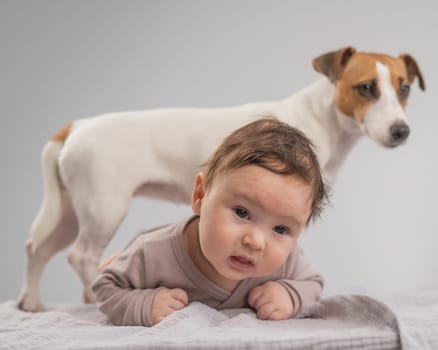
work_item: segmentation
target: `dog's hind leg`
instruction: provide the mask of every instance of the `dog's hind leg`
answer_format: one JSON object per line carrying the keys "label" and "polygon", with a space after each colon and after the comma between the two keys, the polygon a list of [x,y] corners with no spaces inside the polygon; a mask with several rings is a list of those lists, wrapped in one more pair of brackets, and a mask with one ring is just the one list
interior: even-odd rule
{"label": "dog's hind leg", "polygon": [[30,239],[25,243],[27,258],[24,285],[21,294],[18,299],[17,306],[21,309],[29,311],[39,311],[43,309],[40,299],[38,288],[41,275],[46,264],[55,253],[64,248],[73,241],[77,233],[77,226],[76,219],[66,195],[62,190],[59,177],[57,163],[59,154],[62,148],[62,144],[54,141],[49,141],[45,146],[42,153],[42,165],[44,185],[44,198],[39,212],[32,225],[31,230]]}
{"label": "dog's hind leg", "polygon": [[[42,273],[45,266],[52,256],[72,243],[77,235],[77,221],[67,199],[62,199],[62,215],[55,227],[51,230],[49,234],[46,233],[40,234],[40,230],[43,230],[47,228],[45,219],[50,220],[50,212],[45,212],[41,211],[33,225],[31,238],[25,243],[27,258],[24,285],[17,302],[18,308],[31,312],[43,311],[44,309],[39,296],[39,284]],[[43,241],[39,242],[32,237],[45,236]]]}
{"label": "dog's hind leg", "polygon": [[130,197],[117,196],[114,198],[98,201],[93,201],[93,199],[102,198],[98,196],[90,196],[90,201],[88,201],[85,207],[77,208],[75,211],[78,216],[79,228],[79,232],[77,238],[74,243],[68,258],[69,262],[78,274],[83,284],[86,295],[91,302],[96,301],[91,290],[91,285],[98,273],[98,267],[103,251],[116,232],[120,224],[126,216],[129,204]]}

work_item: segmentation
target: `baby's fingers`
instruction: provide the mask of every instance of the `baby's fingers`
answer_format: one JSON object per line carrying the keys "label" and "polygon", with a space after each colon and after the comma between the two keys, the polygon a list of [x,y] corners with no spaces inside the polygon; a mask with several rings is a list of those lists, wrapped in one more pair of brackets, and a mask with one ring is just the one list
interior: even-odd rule
{"label": "baby's fingers", "polygon": [[184,303],[179,300],[175,299],[171,300],[168,305],[169,310],[173,311],[177,311],[182,309],[188,305]]}
{"label": "baby's fingers", "polygon": [[178,301],[184,306],[186,306],[188,303],[188,296],[186,292],[182,289],[178,288],[173,288],[175,289],[170,290],[172,298],[177,301]]}
{"label": "baby's fingers", "polygon": [[268,320],[272,319],[269,317],[278,310],[276,306],[272,303],[264,303],[260,308],[256,308],[257,312],[257,317],[260,319],[264,320]]}
{"label": "baby's fingers", "polygon": [[260,286],[253,288],[250,292],[248,298],[248,302],[249,306],[254,307],[252,308],[258,309],[258,307],[260,303],[263,296],[263,292],[264,290],[262,286]]}
{"label": "baby's fingers", "polygon": [[259,319],[266,320],[270,320],[274,321],[281,320],[285,320],[289,318],[290,314],[287,310],[282,309],[277,305],[273,303],[265,303],[261,308],[257,310],[257,316]]}
{"label": "baby's fingers", "polygon": [[284,310],[282,310],[276,309],[278,310],[274,310],[271,314],[270,312],[269,316],[265,319],[275,321],[281,320],[285,320],[289,318],[287,314]]}

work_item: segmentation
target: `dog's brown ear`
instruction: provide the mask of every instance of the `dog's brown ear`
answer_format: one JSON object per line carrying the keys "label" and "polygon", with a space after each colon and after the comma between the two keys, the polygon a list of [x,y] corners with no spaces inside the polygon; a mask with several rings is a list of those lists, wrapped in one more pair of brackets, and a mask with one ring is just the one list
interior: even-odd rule
{"label": "dog's brown ear", "polygon": [[407,70],[409,82],[412,83],[416,76],[418,79],[420,88],[425,91],[425,83],[421,72],[417,63],[413,57],[411,55],[407,54],[403,54],[399,56],[404,62]]}
{"label": "dog's brown ear", "polygon": [[345,67],[349,60],[355,53],[356,49],[352,47],[346,47],[335,51],[329,52],[313,59],[312,63],[315,70],[325,75],[333,82],[338,79],[341,73]]}

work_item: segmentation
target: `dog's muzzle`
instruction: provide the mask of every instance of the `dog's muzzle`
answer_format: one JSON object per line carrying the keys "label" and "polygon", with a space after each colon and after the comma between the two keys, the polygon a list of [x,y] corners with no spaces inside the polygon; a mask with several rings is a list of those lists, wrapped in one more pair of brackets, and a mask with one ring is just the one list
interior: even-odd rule
{"label": "dog's muzzle", "polygon": [[396,146],[406,140],[409,135],[410,131],[410,129],[408,125],[404,123],[395,123],[390,127],[391,145]]}

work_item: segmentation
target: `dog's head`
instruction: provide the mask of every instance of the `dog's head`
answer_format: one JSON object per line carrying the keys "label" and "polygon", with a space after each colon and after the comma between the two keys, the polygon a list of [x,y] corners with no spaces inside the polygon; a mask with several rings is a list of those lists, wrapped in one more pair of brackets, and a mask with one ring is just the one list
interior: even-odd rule
{"label": "dog's head", "polygon": [[409,128],[404,111],[409,94],[411,84],[417,78],[421,89],[425,91],[425,84],[418,65],[411,55],[405,54],[395,57],[382,54],[358,52],[352,47],[348,47],[324,54],[314,59],[313,64],[315,70],[326,75],[335,86],[335,103],[338,110],[341,114],[354,120],[362,131],[378,143],[386,147],[394,147],[406,140],[409,134]]}

